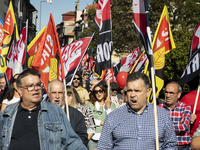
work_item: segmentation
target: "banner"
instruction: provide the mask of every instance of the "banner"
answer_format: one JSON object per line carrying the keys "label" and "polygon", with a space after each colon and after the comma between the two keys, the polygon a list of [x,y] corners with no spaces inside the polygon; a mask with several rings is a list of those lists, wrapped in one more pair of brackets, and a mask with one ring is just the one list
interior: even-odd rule
{"label": "banner", "polygon": [[26,46],[28,25],[28,21],[27,19],[26,25],[23,29],[20,35],[19,40],[18,40],[14,49],[13,48],[11,49],[10,50],[7,57],[8,57],[9,61],[9,63],[6,70],[6,78],[8,82],[15,74],[18,74],[22,72],[25,68],[23,68],[24,64],[25,64],[26,52]]}
{"label": "banner", "polygon": [[111,57],[113,48],[112,43],[112,39],[111,20],[111,7],[112,3],[111,0],[99,0],[97,6],[97,8],[95,18],[95,25],[99,32],[99,36],[97,48],[97,56],[95,69],[98,74],[100,75],[102,71],[103,70],[112,68],[111,67]]}
{"label": "banner", "polygon": [[[44,87],[47,92],[47,90],[48,82],[57,78],[60,78],[61,78],[61,81],[64,77],[64,74],[63,67],[61,64],[61,69],[58,71],[57,67],[58,65],[57,59],[57,55],[61,56],[60,46],[56,29],[52,14],[50,14],[50,16],[49,21],[43,36],[40,44],[34,58],[31,67],[32,65],[32,68],[41,73],[41,82],[44,83]],[[60,63],[63,64],[61,57],[59,57],[59,59]],[[58,75],[61,75],[61,77],[60,76],[58,77]],[[60,74],[58,73],[60,70]]]}
{"label": "banner", "polygon": [[[62,48],[61,51],[62,61],[63,59],[64,72],[66,83],[66,85],[71,85],[73,79],[75,74],[77,71],[79,65],[83,58],[84,54],[85,54],[88,47],[94,35],[94,33],[88,36],[78,40]],[[59,71],[60,69],[61,63],[59,66]]]}
{"label": "banner", "polygon": [[199,24],[196,29],[193,36],[190,49],[188,63],[185,70],[184,71],[182,75],[180,81],[179,79],[179,84],[181,85],[185,83],[187,83],[193,79],[197,76],[198,76],[198,75],[200,71],[200,60],[199,62],[200,58],[200,24]]}
{"label": "banner", "polygon": [[0,73],[4,73],[6,71],[8,63],[7,56],[11,40],[12,35],[14,30],[14,26],[16,26],[15,30],[16,36],[17,41],[19,37],[18,33],[17,24],[15,18],[15,16],[13,8],[12,1],[10,1],[8,10],[6,15],[4,24],[3,28],[4,34],[3,41],[2,46],[1,44],[0,42],[0,44],[2,47],[2,50],[0,54]]}

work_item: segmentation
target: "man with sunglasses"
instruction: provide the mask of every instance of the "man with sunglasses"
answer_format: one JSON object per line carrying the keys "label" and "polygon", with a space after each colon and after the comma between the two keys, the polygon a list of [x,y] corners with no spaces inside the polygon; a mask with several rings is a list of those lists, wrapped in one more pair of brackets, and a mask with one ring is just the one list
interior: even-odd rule
{"label": "man with sunglasses", "polygon": [[189,150],[191,141],[190,135],[189,134],[191,114],[191,107],[188,105],[184,103],[182,103],[178,101],[180,97],[182,92],[182,88],[181,87],[178,83],[174,82],[171,82],[167,84],[164,94],[165,94],[165,103],[160,104],[159,106],[163,108],[169,112],[173,123],[174,128],[178,141],[178,146],[180,150]]}
{"label": "man with sunglasses", "polygon": [[55,149],[86,149],[81,140],[74,132],[69,123],[64,112],[60,107],[56,105],[42,100],[42,87],[43,85],[40,80],[40,74],[32,69],[27,69],[19,75],[16,82],[18,90],[20,94],[21,100],[17,103],[7,106],[4,110],[0,115],[0,150],[24,150]]}
{"label": "man with sunglasses", "polygon": [[[155,133],[154,114],[154,110],[153,105],[147,102],[147,98],[150,93],[150,85],[148,77],[144,74],[139,72],[133,72],[127,76],[127,104],[120,107],[114,110],[107,115],[104,123],[103,128],[100,139],[98,143],[97,150],[106,150],[111,149],[116,150],[120,149],[125,150],[156,150],[155,143]],[[157,107],[157,112],[158,126],[157,126],[159,133],[159,150],[176,150],[178,145],[176,137],[170,117],[169,113],[164,110],[164,109]]]}
{"label": "man with sunglasses", "polygon": [[81,86],[82,81],[82,77],[79,72],[76,72],[76,73],[73,79],[72,84],[74,88],[75,88],[79,95],[83,103],[87,104],[89,101],[89,95],[88,91]]}

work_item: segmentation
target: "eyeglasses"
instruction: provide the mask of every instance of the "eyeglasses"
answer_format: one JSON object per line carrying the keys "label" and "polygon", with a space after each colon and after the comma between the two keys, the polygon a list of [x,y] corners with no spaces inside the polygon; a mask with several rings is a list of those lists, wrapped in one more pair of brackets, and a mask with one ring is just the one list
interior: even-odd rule
{"label": "eyeglasses", "polygon": [[173,96],[174,95],[178,93],[177,91],[176,93],[172,92],[164,91],[164,94],[168,94]]}
{"label": "eyeglasses", "polygon": [[43,83],[40,83],[40,82],[36,84],[33,84],[25,86],[21,86],[21,88],[27,89],[27,91],[30,91],[28,92],[35,90],[33,89],[41,90],[43,86]]}
{"label": "eyeglasses", "polygon": [[93,111],[94,114],[98,113],[98,115],[100,115],[104,112],[100,111],[94,110]]}
{"label": "eyeglasses", "polygon": [[75,79],[80,80],[80,78],[79,78],[75,78],[72,80],[77,80]]}
{"label": "eyeglasses", "polygon": [[105,92],[101,89],[99,90],[94,90],[94,93],[97,94],[99,93],[97,92],[101,93]]}

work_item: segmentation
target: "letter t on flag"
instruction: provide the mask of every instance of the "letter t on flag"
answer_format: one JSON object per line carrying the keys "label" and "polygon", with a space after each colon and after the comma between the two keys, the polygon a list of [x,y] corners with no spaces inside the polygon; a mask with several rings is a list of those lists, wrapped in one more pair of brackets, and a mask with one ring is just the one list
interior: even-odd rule
{"label": "letter t on flag", "polygon": [[112,39],[111,20],[111,7],[112,3],[111,0],[99,0],[98,2],[95,19],[95,24],[99,32],[99,37],[97,49],[97,50],[96,69],[95,69],[98,74],[100,75],[102,72],[102,70],[109,69],[111,68],[111,58],[113,46],[112,45]]}

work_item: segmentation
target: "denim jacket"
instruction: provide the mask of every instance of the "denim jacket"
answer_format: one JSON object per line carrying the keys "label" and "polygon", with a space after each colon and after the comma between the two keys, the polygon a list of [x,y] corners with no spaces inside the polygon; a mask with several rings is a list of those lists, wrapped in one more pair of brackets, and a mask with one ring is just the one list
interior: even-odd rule
{"label": "denim jacket", "polygon": [[[58,150],[62,148],[62,150],[67,150],[65,149],[72,150],[87,150],[87,149],[84,145],[81,140],[71,127],[71,126],[64,111],[58,106],[54,104],[45,101],[41,101],[41,109],[38,114],[38,128],[40,147],[41,150]],[[2,113],[0,113],[0,149],[3,150],[8,150],[10,144],[13,126],[16,116],[18,108],[20,102],[10,105],[8,105]]]}

